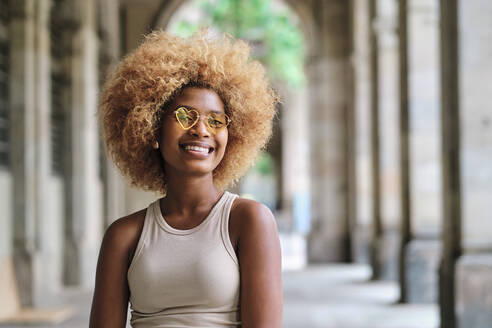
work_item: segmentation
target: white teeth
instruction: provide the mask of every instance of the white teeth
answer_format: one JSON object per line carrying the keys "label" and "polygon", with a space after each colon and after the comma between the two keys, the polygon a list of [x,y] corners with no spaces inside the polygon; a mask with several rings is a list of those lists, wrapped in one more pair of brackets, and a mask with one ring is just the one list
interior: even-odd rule
{"label": "white teeth", "polygon": [[187,150],[200,151],[198,152],[208,153],[210,149],[202,147],[199,146],[188,145],[184,146],[184,149]]}

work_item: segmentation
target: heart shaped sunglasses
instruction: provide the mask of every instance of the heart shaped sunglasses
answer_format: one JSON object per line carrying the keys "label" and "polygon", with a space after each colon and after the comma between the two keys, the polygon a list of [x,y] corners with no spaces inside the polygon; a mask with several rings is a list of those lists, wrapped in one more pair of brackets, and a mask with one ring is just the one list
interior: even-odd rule
{"label": "heart shaped sunglasses", "polygon": [[[180,125],[184,130],[188,130],[197,124],[200,118],[200,113],[196,110],[184,107],[180,107],[174,111],[177,120]],[[231,120],[225,113],[219,113],[209,112],[205,117],[205,121],[206,125],[210,132],[215,133],[220,130],[226,127],[230,124]]]}

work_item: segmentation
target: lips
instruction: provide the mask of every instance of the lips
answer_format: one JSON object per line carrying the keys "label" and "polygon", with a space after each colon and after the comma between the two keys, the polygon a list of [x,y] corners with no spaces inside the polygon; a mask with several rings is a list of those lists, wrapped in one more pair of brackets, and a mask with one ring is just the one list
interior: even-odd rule
{"label": "lips", "polygon": [[213,147],[206,143],[202,142],[183,142],[185,143],[180,143],[180,148],[188,152],[198,153],[203,154],[208,154],[214,151],[214,147]]}

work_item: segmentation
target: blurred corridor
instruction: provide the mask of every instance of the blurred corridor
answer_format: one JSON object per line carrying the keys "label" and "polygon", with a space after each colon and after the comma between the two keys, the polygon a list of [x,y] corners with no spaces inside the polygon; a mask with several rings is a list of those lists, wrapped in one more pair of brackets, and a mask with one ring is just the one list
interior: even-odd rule
{"label": "blurred corridor", "polygon": [[[370,268],[365,265],[350,265],[333,264],[312,266],[300,271],[285,272],[283,276],[284,296],[284,305],[283,328],[434,328],[438,327],[438,308],[431,304],[398,304],[398,285],[394,282],[369,281],[370,275]],[[45,302],[45,306],[54,308],[69,304],[75,307],[75,311],[69,319],[55,326],[61,328],[87,328],[91,296],[90,292],[77,290],[66,290],[62,293]],[[1,327],[26,327],[47,328],[53,326],[47,325],[7,325]]]}
{"label": "blurred corridor", "polygon": [[[210,26],[212,33],[227,32],[250,43],[254,57],[266,66],[270,79],[282,99],[270,144],[254,168],[230,191],[266,204],[274,212],[281,235],[284,271],[285,327],[416,328],[492,328],[492,104],[492,0],[45,0],[0,0],[0,244],[0,322],[40,322],[61,319],[60,327],[86,327],[98,253],[103,232],[116,219],[143,208],[160,196],[130,187],[106,156],[100,138],[96,114],[100,87],[117,62],[141,43],[145,34],[158,28],[186,36],[204,24]],[[25,312],[64,305],[65,312]],[[75,314],[67,316],[70,305],[77,305]]]}

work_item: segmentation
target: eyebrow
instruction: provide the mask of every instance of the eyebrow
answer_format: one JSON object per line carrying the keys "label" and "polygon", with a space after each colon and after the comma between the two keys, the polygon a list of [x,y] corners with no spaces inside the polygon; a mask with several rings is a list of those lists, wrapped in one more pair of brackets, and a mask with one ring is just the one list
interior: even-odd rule
{"label": "eyebrow", "polygon": [[[199,112],[200,111],[196,108],[192,106],[188,105],[178,104],[175,108],[175,110],[181,107],[186,107],[184,108],[195,110]],[[210,110],[212,111],[208,111],[207,113],[223,114],[226,113],[221,111],[215,110]]]}

